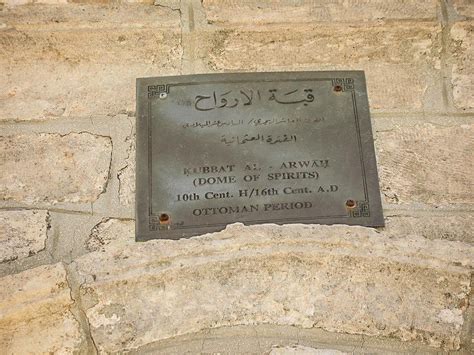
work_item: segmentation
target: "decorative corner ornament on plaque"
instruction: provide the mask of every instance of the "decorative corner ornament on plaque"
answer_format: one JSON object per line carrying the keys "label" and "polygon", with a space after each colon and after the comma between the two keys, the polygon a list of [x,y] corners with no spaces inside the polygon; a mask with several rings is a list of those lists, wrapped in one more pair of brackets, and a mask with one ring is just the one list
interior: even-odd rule
{"label": "decorative corner ornament on plaque", "polygon": [[137,172],[136,195],[136,241],[143,241],[157,238],[176,239],[221,230],[228,224],[238,222],[247,224],[268,223],[309,223],[384,226],[364,72],[360,71],[334,71],[327,72],[246,73],[213,74],[137,79]]}

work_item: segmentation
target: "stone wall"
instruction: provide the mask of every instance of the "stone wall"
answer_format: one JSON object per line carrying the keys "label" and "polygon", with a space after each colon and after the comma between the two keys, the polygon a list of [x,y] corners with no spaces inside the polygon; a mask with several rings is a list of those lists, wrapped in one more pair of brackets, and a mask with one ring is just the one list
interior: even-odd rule
{"label": "stone wall", "polygon": [[[261,1],[185,0],[122,2],[107,0],[0,0],[0,307],[0,349],[9,354],[27,353],[208,352],[282,353],[330,349],[346,352],[474,352],[473,272],[474,267],[473,176],[474,65],[473,4],[471,0],[291,0]],[[185,240],[134,243],[135,109],[135,77],[212,72],[361,69],[366,72],[386,225],[378,230],[363,227],[304,225],[229,226],[225,231]]]}

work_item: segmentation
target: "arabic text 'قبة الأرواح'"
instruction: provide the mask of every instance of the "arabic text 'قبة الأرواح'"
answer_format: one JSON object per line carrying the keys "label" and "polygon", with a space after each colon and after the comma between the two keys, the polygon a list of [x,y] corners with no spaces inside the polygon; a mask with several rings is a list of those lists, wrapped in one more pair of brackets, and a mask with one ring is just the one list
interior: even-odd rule
{"label": "arabic text '\u0642\u0628\u0629 \u0627\u0644\u0623\u0631\u0648\u0627\u062d'", "polygon": [[[197,111],[207,111],[224,108],[233,108],[239,105],[246,106],[252,105],[254,100],[262,101],[262,95],[260,90],[241,90],[235,95],[232,90],[230,90],[220,94],[216,94],[216,91],[213,91],[212,95],[197,95],[195,98],[194,106]],[[303,89],[304,97],[298,96],[300,89],[291,90],[280,95],[278,93],[278,89],[270,89],[268,92],[268,97],[264,97],[263,100],[273,101],[279,104],[296,104],[303,103],[305,106],[314,101],[313,89]]]}

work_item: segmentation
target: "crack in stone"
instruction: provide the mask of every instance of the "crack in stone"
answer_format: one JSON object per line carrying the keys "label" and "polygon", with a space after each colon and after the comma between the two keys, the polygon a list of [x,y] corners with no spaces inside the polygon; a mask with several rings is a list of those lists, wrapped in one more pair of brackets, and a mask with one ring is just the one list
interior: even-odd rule
{"label": "crack in stone", "polygon": [[183,1],[179,0],[179,7],[177,8],[173,7],[170,5],[161,4],[158,0],[154,1],[154,6],[171,10],[172,11],[177,12],[179,13],[180,23],[180,33],[179,46],[181,50],[180,61],[180,71],[181,75],[183,72],[184,62],[183,64],[184,58],[184,49],[185,51],[183,44],[183,29],[185,24],[184,22],[183,11],[181,10],[182,6],[182,2]]}
{"label": "crack in stone", "polygon": [[[51,235],[50,237],[50,232],[52,228],[52,224],[51,215],[49,210],[47,210],[46,213],[46,238],[44,243],[44,247],[42,250],[49,255],[50,259],[50,260],[54,260],[53,249],[54,243],[54,232],[52,237]],[[51,237],[53,239],[51,242],[51,247],[47,248],[48,243],[50,240]]]}
{"label": "crack in stone", "polygon": [[94,355],[99,353],[97,345],[92,335],[90,323],[86,313],[83,307],[80,296],[80,289],[85,281],[81,283],[77,280],[77,276],[73,270],[73,266],[74,262],[69,264],[64,264],[66,272],[66,279],[70,292],[70,297],[73,302],[73,306],[77,312],[77,316],[71,309],[71,312],[83,331],[89,348],[92,347],[94,351]]}
{"label": "crack in stone", "polygon": [[180,6],[179,8],[175,8],[170,5],[166,5],[159,3],[159,1],[158,0],[154,2],[154,6],[167,9],[174,11],[176,11],[180,13],[180,17],[181,15],[181,8],[180,10],[181,4],[181,0],[180,0],[179,4]]}
{"label": "crack in stone", "polygon": [[124,182],[122,182],[121,178],[124,173],[129,166],[129,161],[131,157],[131,152],[134,150],[133,147],[135,143],[136,139],[136,137],[134,141],[134,134],[135,128],[134,130],[134,125],[129,116],[128,119],[129,123],[130,121],[130,131],[129,135],[125,138],[125,143],[129,143],[127,149],[127,155],[125,159],[125,165],[120,168],[117,172],[116,176],[118,180],[118,187],[119,203],[122,204],[121,197]]}
{"label": "crack in stone", "polygon": [[184,55],[183,36],[183,29],[184,25],[183,20],[183,15],[181,9],[181,0],[179,2],[180,10],[179,8],[180,24],[180,41],[179,43],[181,48],[180,67],[180,71],[181,75],[183,73],[184,59]]}

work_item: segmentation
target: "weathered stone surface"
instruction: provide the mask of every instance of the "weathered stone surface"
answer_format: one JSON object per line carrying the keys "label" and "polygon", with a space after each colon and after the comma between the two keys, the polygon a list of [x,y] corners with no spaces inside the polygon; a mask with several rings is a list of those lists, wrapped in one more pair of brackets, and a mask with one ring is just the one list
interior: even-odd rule
{"label": "weathered stone surface", "polygon": [[[116,0],[68,0],[69,3],[86,4],[110,4],[112,5],[117,3]],[[133,3],[146,4],[150,5],[153,4],[153,0],[121,0],[120,4],[121,3]]]}
{"label": "weathered stone surface", "polygon": [[13,7],[21,5],[34,4],[46,4],[50,5],[65,4],[67,3],[67,0],[2,0],[6,6]]}
{"label": "weathered stone surface", "polygon": [[[11,7],[15,7],[20,5],[24,5],[33,4],[36,6],[39,4],[53,5],[62,4],[72,3],[89,4],[115,4],[118,2],[111,0],[2,0],[7,6]],[[149,4],[153,3],[153,0],[121,0],[120,3],[138,3]],[[0,0],[0,4],[2,3]]]}
{"label": "weathered stone surface", "polygon": [[385,230],[387,234],[394,236],[401,235],[419,235],[425,238],[432,239],[443,239],[453,241],[459,241],[467,243],[474,244],[474,213],[461,213],[454,215],[433,215],[415,216],[407,214],[395,215],[386,215],[386,226]]}
{"label": "weathered stone surface", "polygon": [[411,1],[397,0],[388,1],[382,0],[340,0],[324,2],[318,2],[310,0],[282,0],[261,2],[257,5],[255,1],[249,0],[225,0],[203,0],[202,3],[209,23],[230,24],[249,23],[253,24],[291,22],[335,22],[339,21],[346,22],[353,22],[386,19],[436,19],[436,7],[438,3],[434,0]]}
{"label": "weathered stone surface", "polygon": [[[77,6],[72,6],[73,11],[69,14],[67,5],[56,17],[50,12],[42,13],[37,20],[32,13],[21,12],[18,21],[13,10],[4,22],[10,27],[0,33],[0,65],[3,69],[0,73],[0,119],[32,120],[63,116],[111,115],[135,111],[135,81],[137,77],[156,76],[162,73],[171,74],[179,72],[181,60],[181,37],[179,27],[179,14],[169,9],[163,9],[158,12],[152,6],[142,25],[138,20],[144,12],[143,8],[129,13],[123,11],[99,12],[106,20],[103,24],[96,13],[89,18],[77,15]],[[30,20],[38,26],[25,25]],[[126,18],[134,18],[136,14],[136,19],[127,22]],[[151,18],[153,14],[157,16],[153,23]],[[163,18],[162,25],[159,18]]]}
{"label": "weathered stone surface", "polygon": [[6,24],[4,28],[13,29],[20,31],[30,30],[35,31],[41,30],[52,31],[66,30],[73,31],[79,29],[102,29],[119,28],[130,29],[149,28],[153,27],[158,29],[162,29],[170,27],[175,27],[180,25],[180,18],[179,13],[168,8],[144,6],[139,4],[127,4],[121,3],[120,6],[74,5],[65,6],[61,5],[57,6],[50,5],[44,6],[40,5],[10,8],[6,7],[0,14],[0,22]]}
{"label": "weathered stone surface", "polygon": [[[72,65],[82,62],[91,62],[97,64],[116,64],[123,60],[127,60],[130,64],[144,62],[148,64],[152,64],[153,59],[148,50],[157,42],[167,42],[163,33],[158,32],[145,35],[148,30],[138,29],[127,29],[117,28],[112,30],[104,29],[86,29],[82,31],[22,31],[14,30],[2,32],[2,48],[5,57],[9,59],[10,63],[32,61],[39,59],[70,63]],[[138,41],[142,42],[142,46],[129,48]]]}
{"label": "weathered stone surface", "polygon": [[451,47],[451,54],[453,58],[452,75],[452,81],[454,104],[459,108],[467,109],[470,108],[474,108],[474,68],[473,64],[474,60],[474,38],[473,34],[474,24],[471,22],[460,22],[453,25],[451,29],[451,36],[452,40]]}
{"label": "weathered stone surface", "polygon": [[133,205],[135,201],[135,186],[136,164],[136,137],[134,133],[133,136],[128,137],[126,143],[129,144],[128,153],[124,166],[120,169],[118,174],[119,186],[119,200],[121,204],[126,206]]}
{"label": "weathered stone surface", "polygon": [[0,347],[3,354],[39,354],[46,353],[71,354],[80,350],[84,341],[84,337],[77,322],[70,310],[73,301],[70,296],[70,290],[68,286],[64,266],[60,263],[54,265],[42,266],[14,275],[7,276],[0,279],[1,286],[0,291]]}
{"label": "weathered stone surface", "polygon": [[[110,0],[68,0],[72,2],[104,3],[109,6],[67,4],[42,6],[37,3],[63,3],[67,0],[0,0],[0,4],[36,3],[32,6],[4,7],[0,12],[0,120],[41,120],[58,117],[133,115],[135,108],[135,77],[176,74],[201,71],[240,71],[362,69],[366,72],[372,110],[388,112],[375,117],[377,122],[390,117],[391,123],[376,131],[378,163],[385,203],[402,205],[388,206],[385,229],[337,226],[231,226],[224,232],[178,241],[134,242],[134,221],[105,218],[89,232],[102,216],[129,216],[135,192],[135,138],[125,125],[108,130],[97,124],[105,119],[90,119],[95,132],[113,137],[114,159],[111,170],[112,138],[86,133],[55,134],[50,132],[90,131],[84,119],[34,124],[45,133],[19,135],[13,121],[0,139],[0,198],[7,207],[28,203],[33,209],[62,202],[52,209],[55,235],[49,246],[55,259],[72,260],[82,255],[72,266],[79,274],[81,299],[71,300],[79,294],[75,277],[69,279],[74,291],[69,290],[63,265],[44,266],[0,279],[0,353],[88,353],[81,327],[86,330],[84,315],[89,319],[94,340],[101,352],[122,352],[132,348],[139,353],[166,353],[151,347],[163,341],[181,345],[180,352],[216,353],[222,343],[229,345],[227,352],[269,352],[272,345],[307,345],[272,349],[273,353],[319,353],[324,350],[387,353],[393,347],[365,348],[370,340],[419,340],[438,349],[457,349],[463,331],[463,344],[469,343],[467,322],[472,318],[472,303],[467,311],[474,261],[474,224],[472,212],[474,172],[472,125],[453,125],[469,121],[466,113],[440,119],[429,114],[434,111],[445,115],[442,97],[443,80],[452,80],[447,102],[462,110],[474,109],[472,2],[467,0],[344,0],[210,1],[193,1],[194,16],[186,0],[156,0],[157,6],[117,4]],[[27,257],[44,249],[48,230],[47,210],[5,211],[0,212],[0,262],[4,273],[49,260],[46,252]],[[93,216],[69,213],[73,203],[94,203],[108,185],[108,178],[112,179],[108,189],[116,192],[95,202]],[[398,111],[420,111],[430,124],[412,125],[414,114],[396,118]],[[444,35],[447,47],[441,51],[441,21],[436,19],[447,7],[449,18]],[[283,326],[287,342],[280,344],[277,332],[270,338],[265,326]],[[312,342],[315,330],[330,332],[333,342]],[[452,75],[444,78],[440,63],[441,52]],[[339,336],[354,334],[353,342],[340,347]],[[187,335],[194,346],[191,350],[178,342]],[[241,324],[245,331],[218,338]],[[401,353],[414,353],[409,342]],[[21,263],[4,261],[25,258]],[[244,337],[252,344],[241,345]],[[84,304],[84,314],[76,311]],[[192,334],[202,334],[192,341]]]}
{"label": "weathered stone surface", "polygon": [[105,191],[107,184],[112,151],[112,143],[110,138],[83,132],[81,133],[71,133],[64,135],[47,133],[9,136],[0,137],[0,172],[0,200],[12,200],[27,203],[45,202],[52,204],[59,202],[94,202],[101,193]]}
{"label": "weathered stone surface", "polygon": [[436,354],[440,351],[419,342],[404,342],[391,338],[370,337],[352,334],[329,332],[316,328],[302,328],[284,325],[260,324],[258,325],[241,325],[226,327],[211,328],[195,333],[186,334],[146,345],[130,352],[130,354],[200,354],[268,354],[275,348],[284,348],[304,347],[319,350],[335,350],[351,354],[412,354],[416,353],[427,354]]}
{"label": "weathered stone surface", "polygon": [[105,251],[105,246],[106,246],[113,242],[120,242],[127,241],[129,237],[134,236],[134,221],[130,220],[122,220],[110,218],[106,218],[93,228],[89,239],[86,244],[87,249],[91,251]]}
{"label": "weathered stone surface", "polygon": [[396,24],[384,25],[377,24],[342,26],[338,24],[312,25],[277,25],[262,27],[251,27],[224,29],[208,34],[207,46],[201,46],[201,58],[212,71],[266,71],[289,70],[331,70],[352,69],[365,70],[368,83],[369,98],[372,109],[402,109],[411,110],[423,107],[428,84],[439,77],[440,26],[429,22],[405,22]]}
{"label": "weathered stone surface", "polygon": [[34,254],[44,249],[47,237],[47,233],[49,225],[49,216],[47,211],[35,210],[23,210],[21,211],[0,211],[0,263],[3,262],[24,258]]}
{"label": "weathered stone surface", "polygon": [[[141,64],[131,63],[127,65],[107,64],[100,65],[92,64],[76,65],[47,63],[33,63],[27,67],[15,66],[7,66],[9,74],[0,71],[0,82],[6,84],[0,87],[1,95],[5,100],[0,108],[0,119],[29,120],[41,120],[59,117],[70,117],[100,115],[107,115],[111,116],[121,113],[130,113],[135,111],[135,82],[137,77],[159,75],[160,71],[155,71],[152,64]],[[171,74],[174,69],[170,69]],[[28,101],[28,105],[23,104]]]}
{"label": "weathered stone surface", "polygon": [[474,2],[471,0],[453,0],[451,1],[455,10],[458,15],[464,16],[469,18],[473,18],[474,16]]}
{"label": "weathered stone surface", "polygon": [[474,168],[474,157],[472,153],[474,149],[473,130],[473,125],[465,125],[446,127],[429,124],[421,124],[410,127],[398,127],[385,131],[376,131],[376,148],[379,174],[382,192],[387,203],[421,203],[437,205],[447,205],[453,203],[474,203],[474,194],[472,187],[474,180],[472,172]]}
{"label": "weathered stone surface", "polygon": [[315,327],[333,331],[374,336],[388,336],[406,340],[419,339],[432,346],[457,349],[470,289],[470,275],[474,262],[474,247],[468,244],[439,240],[432,241],[413,234],[394,237],[382,232],[362,227],[303,225],[280,226],[270,225],[245,227],[239,224],[231,226],[222,232],[176,241],[166,240],[134,243],[133,221],[108,220],[98,228],[92,239],[104,241],[96,251],[77,259],[74,265],[82,279],[81,295],[95,343],[101,351],[108,352],[136,348],[155,341],[212,327],[246,324],[269,324],[293,325],[305,328]]}
{"label": "weathered stone surface", "polygon": [[342,352],[338,350],[330,349],[317,349],[299,345],[294,346],[276,347],[270,351],[269,355],[288,355],[292,354],[299,355],[337,355],[350,354],[346,352]]}

